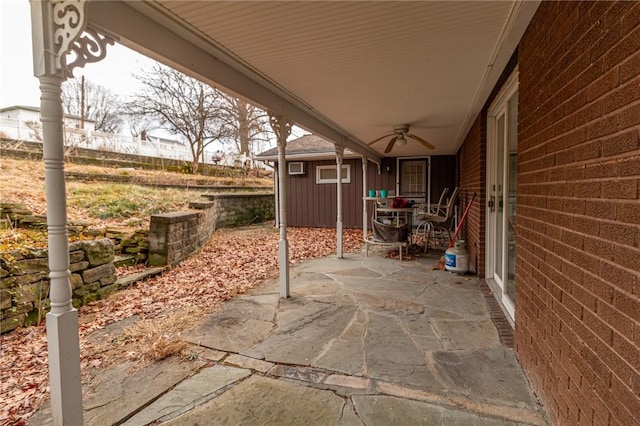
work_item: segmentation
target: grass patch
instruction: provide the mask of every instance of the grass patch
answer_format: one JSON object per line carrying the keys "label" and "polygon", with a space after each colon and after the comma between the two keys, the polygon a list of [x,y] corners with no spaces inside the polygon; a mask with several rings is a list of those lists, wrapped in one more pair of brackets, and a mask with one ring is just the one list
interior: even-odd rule
{"label": "grass patch", "polygon": [[[127,219],[132,218],[136,219],[147,218],[153,214],[165,213],[186,208],[189,201],[197,198],[199,193],[177,189],[160,189],[151,187],[128,184],[110,183],[95,183],[89,184],[73,182],[68,185],[68,208],[75,210],[84,210],[89,218],[102,220],[109,219]],[[132,224],[140,223],[138,219],[125,222]]]}

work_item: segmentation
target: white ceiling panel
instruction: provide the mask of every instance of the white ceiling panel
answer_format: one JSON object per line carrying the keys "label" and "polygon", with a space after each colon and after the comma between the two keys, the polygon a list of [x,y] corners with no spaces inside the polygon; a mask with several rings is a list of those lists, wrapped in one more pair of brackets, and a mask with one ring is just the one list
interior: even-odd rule
{"label": "white ceiling panel", "polygon": [[[191,33],[225,53],[236,65],[249,70],[334,123],[361,142],[367,142],[391,131],[394,124],[408,123],[412,125],[411,131],[436,145],[436,151],[429,151],[412,142],[394,151],[393,155],[451,154],[455,152],[501,70],[513,51],[538,4],[515,1],[411,1],[342,2],[324,1],[247,1],[180,1],[146,2],[178,27]],[[385,149],[386,143],[382,141],[372,147],[380,152]]]}

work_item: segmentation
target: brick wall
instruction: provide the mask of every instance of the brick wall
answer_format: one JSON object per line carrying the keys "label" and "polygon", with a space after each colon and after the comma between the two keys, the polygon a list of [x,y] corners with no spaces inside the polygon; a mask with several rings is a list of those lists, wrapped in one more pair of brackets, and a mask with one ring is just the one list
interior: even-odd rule
{"label": "brick wall", "polygon": [[519,358],[555,424],[607,424],[640,425],[640,6],[640,2],[543,2],[520,43],[519,54],[518,216],[518,241],[515,345]]}
{"label": "brick wall", "polygon": [[486,114],[484,110],[478,117],[467,135],[464,142],[457,155],[458,167],[458,184],[461,188],[460,203],[462,211],[466,208],[473,193],[476,192],[476,197],[465,220],[461,234],[466,243],[470,258],[470,263],[480,278],[485,276],[485,227],[486,219],[485,215],[486,159]]}

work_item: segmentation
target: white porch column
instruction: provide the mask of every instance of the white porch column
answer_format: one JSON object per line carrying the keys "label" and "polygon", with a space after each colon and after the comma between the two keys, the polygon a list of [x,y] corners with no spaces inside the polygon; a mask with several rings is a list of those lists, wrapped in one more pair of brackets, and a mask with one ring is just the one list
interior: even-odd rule
{"label": "white porch column", "polygon": [[82,395],[80,377],[80,361],[78,327],[78,312],[72,305],[72,292],[70,281],[66,206],[66,194],[64,173],[63,116],[61,97],[61,89],[62,77],[44,77],[40,78],[41,102],[41,117],[43,128],[43,141],[47,211],[51,310],[46,317],[52,413],[54,425],[82,424],[83,414]]}
{"label": "white porch column", "polygon": [[343,212],[342,191],[343,187],[342,180],[342,169],[344,153],[344,146],[340,144],[335,144],[337,174],[337,220],[336,224],[337,246],[337,258],[343,258]]}
{"label": "white porch column", "polygon": [[279,173],[279,167],[277,172],[276,170],[276,166],[274,163],[274,185],[275,207],[275,226],[279,228]]}
{"label": "white porch column", "polygon": [[[105,45],[114,41],[85,28],[84,0],[40,1],[31,0],[34,75],[39,78],[41,94],[41,118],[43,129],[43,141],[47,211],[51,310],[46,317],[52,417],[54,425],[79,425],[83,423],[83,409],[80,373],[80,358],[77,310],[72,307],[72,290],[70,281],[64,165],[64,131],[61,84],[70,75],[73,68],[103,58]],[[74,62],[67,66],[66,57],[71,50],[75,54]]]}
{"label": "white porch column", "polygon": [[286,141],[291,131],[291,123],[283,115],[275,116],[269,113],[271,126],[275,133],[278,139],[278,193],[279,197],[278,202],[279,216],[278,214],[280,232],[279,247],[280,291],[280,298],[290,298],[289,265],[289,251],[286,225],[287,221],[286,208],[287,208],[286,191],[287,182],[286,177],[287,168],[285,155]]}
{"label": "white porch column", "polygon": [[364,157],[362,159],[363,187],[363,237],[365,241],[368,236],[368,219],[367,202],[364,198],[368,196],[368,185],[367,181],[368,163],[368,158]]}

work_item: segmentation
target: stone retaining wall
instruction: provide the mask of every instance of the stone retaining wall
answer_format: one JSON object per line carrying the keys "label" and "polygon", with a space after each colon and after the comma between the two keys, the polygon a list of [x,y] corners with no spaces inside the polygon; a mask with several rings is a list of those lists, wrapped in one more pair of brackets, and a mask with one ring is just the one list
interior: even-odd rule
{"label": "stone retaining wall", "polygon": [[177,263],[201,249],[216,229],[221,228],[247,225],[274,219],[275,213],[275,201],[273,192],[264,194],[206,194],[200,200],[190,203],[190,211],[177,212],[152,216],[149,237],[149,265],[172,265]]}
{"label": "stone retaining wall", "polygon": [[[147,261],[149,244],[148,239],[148,229],[135,229],[123,227],[118,228],[114,227],[110,227],[105,229],[88,229],[89,223],[74,221],[69,221],[67,228],[70,236],[80,236],[91,239],[107,237],[112,240],[115,246],[114,250],[116,255],[132,256],[136,263],[143,263]],[[10,203],[0,202],[0,230],[12,227],[17,228],[35,229],[46,231],[47,227],[47,217],[35,215],[23,204],[19,203]]]}
{"label": "stone retaining wall", "polygon": [[[50,307],[48,253],[48,249],[21,249],[3,253],[0,257],[0,334],[10,331],[22,326],[35,323],[47,313]],[[73,304],[77,307],[105,297],[117,290],[116,269],[113,263],[114,257],[114,243],[108,239],[74,242],[69,245],[71,280],[73,292]]]}
{"label": "stone retaining wall", "polygon": [[116,255],[131,256],[135,258],[135,261],[130,264],[145,263],[148,258],[149,242],[149,229],[139,229],[135,230],[124,228],[106,228],[104,234],[105,237],[111,239],[114,243],[114,250]]}
{"label": "stone retaining wall", "polygon": [[[47,218],[43,215],[35,215],[23,203],[12,203],[0,202],[0,230],[11,228],[19,228],[47,230]],[[81,221],[69,221],[67,225],[67,230],[70,235],[82,235],[94,238],[104,236],[102,231],[94,229],[89,229],[90,223]]]}
{"label": "stone retaining wall", "polygon": [[[203,198],[213,201],[214,213],[213,218],[216,228],[221,228],[241,226],[267,221],[275,218],[275,200],[273,192],[264,194],[205,194]],[[196,203],[191,203],[192,207]]]}

